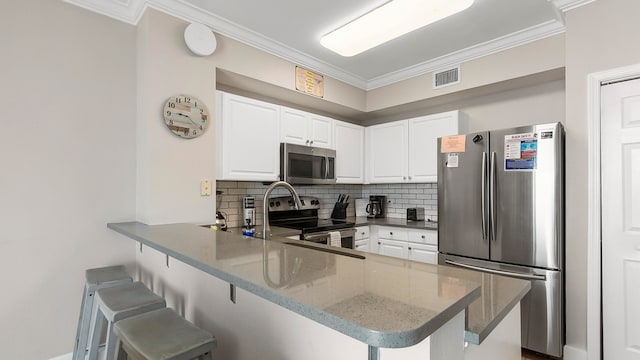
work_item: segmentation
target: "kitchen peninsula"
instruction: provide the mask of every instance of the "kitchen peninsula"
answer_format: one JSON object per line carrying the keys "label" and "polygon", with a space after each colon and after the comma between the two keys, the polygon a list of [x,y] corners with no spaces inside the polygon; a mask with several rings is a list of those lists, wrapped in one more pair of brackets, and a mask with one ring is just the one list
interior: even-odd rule
{"label": "kitchen peninsula", "polygon": [[[489,354],[496,359],[520,359],[519,301],[529,290],[530,282],[510,278],[399,259],[318,245],[313,248],[300,247],[301,242],[284,238],[267,241],[208,229],[190,224],[148,225],[137,222],[107,224],[110,228],[140,243],[137,258],[140,279],[167,299],[168,305],[174,307],[188,319],[214,333],[220,346],[218,357],[232,359],[327,359],[479,359]],[[471,343],[465,350],[465,341]]]}

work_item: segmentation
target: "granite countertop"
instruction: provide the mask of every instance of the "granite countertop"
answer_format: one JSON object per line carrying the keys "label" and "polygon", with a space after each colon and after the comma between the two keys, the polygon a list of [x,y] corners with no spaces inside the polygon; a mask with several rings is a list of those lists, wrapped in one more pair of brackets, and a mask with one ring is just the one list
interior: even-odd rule
{"label": "granite countertop", "polygon": [[[280,237],[298,236],[301,234],[301,230],[281,227],[275,226],[270,226],[271,236]],[[242,235],[242,227],[231,227],[233,228],[228,228],[227,232],[238,235]],[[262,226],[258,224],[255,228],[256,232],[256,236],[259,236],[259,232],[263,231],[262,230]]]}
{"label": "granite countertop", "polygon": [[[466,340],[473,343],[480,343],[530,289],[530,282],[521,280],[445,266],[420,263],[346,249],[338,249],[322,245],[275,237],[270,241],[209,229],[189,224],[147,225],[137,222],[107,224],[109,228],[201,270],[306,317],[372,346],[388,348],[407,347],[418,343],[431,334],[463,309],[468,308]],[[268,271],[269,267],[285,263],[285,271]],[[324,252],[317,249],[339,250],[352,256]],[[247,259],[255,259],[255,267],[247,267]],[[310,245],[316,249],[296,246],[289,243]]]}
{"label": "granite countertop", "polygon": [[379,218],[357,217],[351,217],[347,219],[355,222],[356,226],[369,226],[373,225],[401,227],[413,229],[418,229],[437,230],[437,222],[427,221],[409,221],[403,218]]}
{"label": "granite countertop", "polygon": [[[107,224],[109,228],[140,242],[185,263],[326,326],[374,347],[393,348],[407,347],[417,344],[437,330],[480,296],[480,282],[439,274],[440,266],[414,263],[402,260],[345,249],[340,250],[359,257],[345,256],[286,244],[292,242],[306,244],[310,243],[283,238],[267,241],[209,229],[189,224],[147,225],[137,222]],[[255,259],[256,266],[248,268],[246,259]],[[275,271],[282,263],[285,271]],[[330,249],[324,245],[312,245],[318,248]]]}

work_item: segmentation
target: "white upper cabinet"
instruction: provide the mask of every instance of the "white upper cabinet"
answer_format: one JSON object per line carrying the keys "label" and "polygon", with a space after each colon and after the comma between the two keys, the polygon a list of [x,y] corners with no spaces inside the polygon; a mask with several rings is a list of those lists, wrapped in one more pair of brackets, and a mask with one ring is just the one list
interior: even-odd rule
{"label": "white upper cabinet", "polygon": [[443,136],[454,135],[467,132],[466,120],[461,119],[461,113],[457,110],[444,113],[436,114],[409,119],[409,145],[408,158],[409,162],[408,169],[408,179],[413,182],[437,182],[437,155],[439,151],[437,148],[437,139]]}
{"label": "white upper cabinet", "polygon": [[364,181],[364,127],[358,125],[335,120],[334,123],[334,142],[336,153],[336,179],[337,183],[351,183],[362,184]]}
{"label": "white upper cabinet", "polygon": [[367,128],[366,137],[368,158],[367,163],[368,182],[373,183],[433,182],[437,182],[437,138],[467,132],[466,119],[460,111],[451,111],[445,113],[430,115],[378,125]]}
{"label": "white upper cabinet", "polygon": [[279,144],[280,106],[227,93],[217,92],[217,101],[217,158],[218,180],[272,181],[280,180],[279,155]]}
{"label": "white upper cabinet", "polygon": [[333,119],[326,117],[298,110],[285,107],[281,107],[281,141],[288,143],[333,149]]}
{"label": "white upper cabinet", "polygon": [[368,182],[373,183],[399,183],[407,181],[408,137],[408,122],[404,120],[368,127],[365,129],[367,164]]}

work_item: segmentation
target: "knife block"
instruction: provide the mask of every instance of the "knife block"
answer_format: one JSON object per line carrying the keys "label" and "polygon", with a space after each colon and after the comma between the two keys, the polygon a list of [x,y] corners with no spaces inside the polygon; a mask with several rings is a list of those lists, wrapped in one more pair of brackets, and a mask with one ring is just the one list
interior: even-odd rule
{"label": "knife block", "polygon": [[336,202],[333,209],[331,216],[332,219],[345,219],[346,217],[346,210],[349,204],[350,203],[344,203]]}

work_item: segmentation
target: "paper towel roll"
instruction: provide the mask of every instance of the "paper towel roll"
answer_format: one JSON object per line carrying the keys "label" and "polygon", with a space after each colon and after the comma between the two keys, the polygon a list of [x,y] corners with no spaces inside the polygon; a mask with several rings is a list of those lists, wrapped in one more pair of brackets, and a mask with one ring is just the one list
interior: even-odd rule
{"label": "paper towel roll", "polygon": [[340,232],[336,231],[330,231],[329,234],[329,239],[328,244],[332,246],[339,247],[341,247],[341,237]]}
{"label": "paper towel roll", "polygon": [[366,206],[368,202],[368,200],[364,199],[355,199],[355,209],[356,215],[357,217],[366,216],[368,215],[366,211]]}

